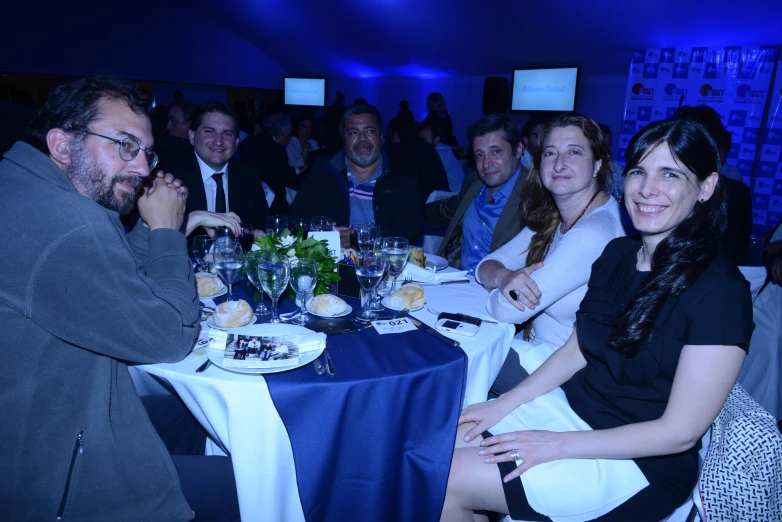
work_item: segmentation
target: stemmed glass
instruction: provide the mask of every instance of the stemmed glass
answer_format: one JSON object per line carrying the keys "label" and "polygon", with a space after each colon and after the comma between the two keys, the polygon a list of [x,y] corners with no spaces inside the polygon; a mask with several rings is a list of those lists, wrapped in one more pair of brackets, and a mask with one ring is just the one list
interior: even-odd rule
{"label": "stemmed glass", "polygon": [[220,238],[225,237],[234,239],[235,237],[231,228],[226,226],[220,226],[215,228],[214,239],[216,240]]}
{"label": "stemmed glass", "polygon": [[266,220],[267,230],[266,228],[267,233],[273,231],[280,235],[288,226],[288,220],[287,216],[277,215],[269,215]]}
{"label": "stemmed glass", "polygon": [[362,312],[356,316],[356,320],[363,322],[369,322],[377,318],[377,314],[371,311],[371,300],[374,288],[379,284],[385,272],[387,263],[387,257],[384,251],[380,250],[370,249],[359,253],[356,255],[356,266],[355,268],[358,281],[361,287],[361,292]]}
{"label": "stemmed glass", "polygon": [[357,243],[360,251],[368,250],[373,248],[375,240],[380,237],[380,228],[378,225],[370,223],[364,223],[355,226],[357,233]]}
{"label": "stemmed glass", "polygon": [[255,315],[264,315],[269,313],[272,311],[263,303],[264,292],[259,279],[258,271],[260,258],[253,253],[245,253],[243,258],[244,260],[247,276],[250,283],[258,290],[260,295],[257,306],[255,310]]}
{"label": "stemmed glass", "polygon": [[331,217],[325,216],[315,216],[311,218],[310,231],[333,231],[333,222]]}
{"label": "stemmed glass", "polygon": [[282,322],[277,311],[277,303],[288,284],[290,276],[290,266],[289,257],[271,254],[262,258],[259,263],[258,275],[263,289],[270,297],[272,301],[272,315],[269,323],[278,323]]}
{"label": "stemmed glass", "polygon": [[300,302],[301,314],[291,322],[301,325],[305,325],[311,319],[307,312],[307,307],[306,303],[309,296],[314,290],[317,282],[318,272],[318,266],[317,261],[305,258],[290,260],[290,284]]}
{"label": "stemmed glass", "polygon": [[219,245],[214,253],[215,268],[218,274],[228,286],[228,300],[232,302],[232,284],[236,282],[241,276],[241,269],[243,265],[241,245],[237,242],[218,242]]}
{"label": "stemmed glass", "polygon": [[407,239],[400,237],[387,237],[383,239],[382,247],[383,251],[386,255],[388,264],[388,270],[393,278],[393,283],[392,290],[396,289],[397,276],[402,272],[406,264],[408,258],[409,242]]}
{"label": "stemmed glass", "polygon": [[210,253],[213,245],[213,239],[206,235],[201,235],[193,237],[192,248],[193,256],[195,260],[202,269],[208,272],[212,261],[212,257]]}
{"label": "stemmed glass", "polygon": [[294,237],[297,236],[299,230],[303,231],[302,235],[302,239],[307,239],[310,228],[310,220],[306,218],[295,218],[290,221],[290,232]]}

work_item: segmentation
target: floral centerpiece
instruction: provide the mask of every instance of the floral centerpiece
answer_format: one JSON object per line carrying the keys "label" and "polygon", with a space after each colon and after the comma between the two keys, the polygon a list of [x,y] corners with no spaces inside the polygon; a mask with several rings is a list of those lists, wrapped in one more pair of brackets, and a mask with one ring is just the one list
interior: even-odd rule
{"label": "floral centerpiece", "polygon": [[[314,293],[316,295],[328,293],[328,289],[332,283],[341,280],[336,272],[336,261],[328,254],[327,241],[310,238],[303,239],[303,230],[299,230],[297,235],[292,235],[287,228],[280,234],[272,231],[258,238],[252,250],[258,255],[269,254],[275,254],[284,255],[290,258],[307,258],[316,261],[318,266],[318,278]],[[290,287],[286,292],[290,292]]]}

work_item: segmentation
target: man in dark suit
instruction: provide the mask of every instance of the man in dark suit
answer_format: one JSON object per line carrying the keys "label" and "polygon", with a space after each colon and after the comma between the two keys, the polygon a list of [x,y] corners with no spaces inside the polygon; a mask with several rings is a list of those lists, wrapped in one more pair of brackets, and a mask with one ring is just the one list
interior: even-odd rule
{"label": "man in dark suit", "polygon": [[194,149],[172,158],[170,162],[161,166],[164,171],[174,173],[189,190],[185,212],[206,211],[220,214],[233,213],[239,216],[243,223],[251,224],[258,229],[265,229],[268,209],[260,179],[254,169],[233,157],[238,144],[238,130],[236,117],[232,109],[223,103],[213,102],[198,106],[192,118],[189,137]]}
{"label": "man in dark suit", "polygon": [[523,150],[521,131],[517,124],[505,115],[496,114],[484,117],[468,127],[468,138],[474,153],[476,172],[467,177],[459,194],[450,198],[426,204],[427,225],[449,225],[437,254],[448,259],[450,265],[472,272],[483,257],[499,248],[515,237],[524,227],[522,212],[521,191],[529,171],[521,165]]}
{"label": "man in dark suit", "polygon": [[322,156],[317,160],[308,174],[290,208],[290,217],[330,216],[340,228],[365,222],[379,225],[384,236],[399,236],[407,238],[412,244],[419,240],[422,234],[424,222],[424,203],[419,182],[420,174],[412,167],[381,151],[382,120],[377,109],[369,105],[355,105],[346,110],[339,127],[343,140],[343,150],[331,156]]}
{"label": "man in dark suit", "polygon": [[263,132],[246,138],[239,147],[239,155],[243,162],[256,168],[258,172],[257,176],[262,182],[266,183],[275,195],[271,205],[271,213],[277,215],[288,215],[288,205],[286,197],[286,188],[298,190],[304,176],[304,171],[297,173],[295,168],[289,165],[286,148],[291,138],[292,127],[290,119],[282,113],[277,113],[269,116],[262,124]]}

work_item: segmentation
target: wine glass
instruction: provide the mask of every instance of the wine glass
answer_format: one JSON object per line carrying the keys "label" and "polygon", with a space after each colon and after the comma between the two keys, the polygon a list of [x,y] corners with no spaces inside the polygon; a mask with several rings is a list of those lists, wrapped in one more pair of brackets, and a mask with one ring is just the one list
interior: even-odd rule
{"label": "wine glass", "polygon": [[249,281],[254,287],[258,289],[260,295],[257,306],[255,310],[255,315],[264,315],[269,313],[272,311],[263,303],[264,291],[260,283],[258,272],[260,258],[253,253],[245,253],[243,257],[247,275]]}
{"label": "wine glass", "polygon": [[393,278],[393,283],[392,290],[396,288],[397,277],[403,270],[406,264],[408,257],[409,241],[401,237],[387,237],[383,239],[382,248],[386,255],[388,264],[388,270]]}
{"label": "wine glass", "polygon": [[[378,285],[374,288],[370,308],[371,310],[376,312],[384,309],[381,303],[381,292],[387,293],[390,281],[386,280],[386,274],[384,273],[383,277]],[[383,237],[376,237],[373,242],[373,248],[376,250],[383,250]],[[389,264],[386,261],[386,270]]]}
{"label": "wine glass", "polygon": [[378,225],[371,223],[364,223],[355,226],[357,231],[357,243],[360,251],[368,250],[374,248],[374,242],[380,235],[380,228]]}
{"label": "wine glass", "polygon": [[192,248],[193,256],[195,260],[202,269],[208,272],[210,267],[209,266],[211,262],[211,256],[210,252],[213,246],[213,239],[206,235],[201,235],[193,237]]}
{"label": "wine glass", "polygon": [[387,256],[383,250],[368,249],[357,254],[355,268],[358,281],[361,287],[361,292],[362,312],[356,316],[356,320],[363,322],[369,322],[376,319],[377,315],[371,309],[371,299],[374,289],[382,279],[386,269],[387,261]]}
{"label": "wine glass", "polygon": [[[217,249],[214,254],[215,268],[218,274],[228,286],[228,300],[232,302],[232,284],[236,282],[241,276],[241,269],[243,265],[241,245],[236,242],[232,243],[224,243],[222,247]],[[226,246],[231,244],[232,247]]]}
{"label": "wine glass", "polygon": [[309,296],[314,290],[317,282],[318,272],[318,265],[316,260],[304,258],[290,260],[290,284],[300,302],[301,314],[291,322],[301,325],[305,325],[311,319],[307,312],[307,307],[306,303]]}
{"label": "wine glass", "polygon": [[244,252],[250,252],[254,243],[255,239],[254,230],[254,226],[249,224],[241,223],[240,225],[242,233],[241,237],[238,239],[241,245]]}
{"label": "wine glass", "polygon": [[306,218],[293,218],[290,223],[290,230],[291,234],[295,237],[298,235],[298,231],[301,230],[303,231],[302,235],[302,239],[307,239],[308,233],[310,229],[310,220]]}
{"label": "wine glass", "polygon": [[274,254],[263,257],[259,263],[259,268],[258,272],[260,281],[264,291],[269,295],[272,301],[272,316],[269,323],[278,323],[282,322],[277,311],[277,303],[288,284],[290,275],[290,265],[288,257]]}
{"label": "wine glass", "polygon": [[226,226],[219,226],[215,228],[214,239],[216,240],[223,237],[231,238],[235,237],[231,228]]}
{"label": "wine glass", "polygon": [[282,234],[282,233],[288,226],[288,220],[287,216],[277,215],[271,215],[267,217],[266,224],[267,228],[266,229],[267,233],[273,231],[278,234]]}
{"label": "wine glass", "polygon": [[333,222],[331,217],[327,216],[314,216],[311,220],[310,231],[333,231]]}

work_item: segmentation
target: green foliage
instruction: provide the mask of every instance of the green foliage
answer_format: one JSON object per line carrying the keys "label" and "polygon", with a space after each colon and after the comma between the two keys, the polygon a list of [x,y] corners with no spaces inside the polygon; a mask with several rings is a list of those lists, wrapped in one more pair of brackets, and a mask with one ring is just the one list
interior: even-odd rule
{"label": "green foliage", "polygon": [[329,286],[340,279],[336,272],[336,261],[329,255],[326,241],[311,238],[303,239],[303,230],[299,230],[296,236],[291,235],[290,230],[286,229],[280,234],[271,231],[266,235],[258,238],[256,243],[260,250],[253,251],[258,257],[267,254],[276,254],[299,258],[308,258],[316,261],[318,266],[318,279],[314,295],[318,295],[328,293]]}

